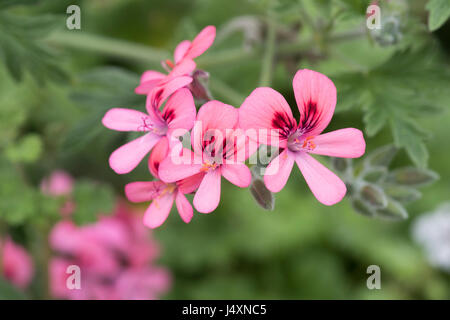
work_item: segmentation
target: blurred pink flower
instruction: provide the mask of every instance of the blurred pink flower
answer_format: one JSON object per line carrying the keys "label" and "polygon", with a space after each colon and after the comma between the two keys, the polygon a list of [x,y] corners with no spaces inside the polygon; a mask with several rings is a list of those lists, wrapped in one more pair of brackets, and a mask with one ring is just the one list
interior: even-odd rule
{"label": "blurred pink flower", "polygon": [[272,132],[271,136],[267,137],[265,141],[271,141],[274,137],[279,143],[278,147],[284,149],[279,156],[272,160],[267,168],[264,180],[268,189],[273,192],[279,192],[286,184],[294,163],[296,162],[314,196],[322,203],[326,205],[332,205],[340,201],[346,193],[346,186],[336,175],[312,157],[308,153],[337,157],[354,158],[362,156],[365,151],[365,141],[361,131],[353,128],[347,128],[321,134],[328,125],[333,115],[336,103],[336,89],[332,81],[324,75],[314,71],[304,69],[297,72],[293,81],[293,88],[300,116],[298,125],[288,104],[281,94],[270,88],[257,88],[246,98],[239,111],[240,128],[245,129],[266,129]]}
{"label": "blurred pink flower", "polygon": [[147,132],[144,135],[130,142],[115,150],[111,155],[109,159],[110,166],[116,173],[121,174],[130,173],[140,162],[163,137],[172,135],[173,130],[181,129],[190,130],[194,124],[196,112],[194,101],[192,95],[188,89],[183,88],[179,90],[170,97],[161,112],[154,105],[154,100],[149,96],[147,100],[147,114],[131,109],[114,108],[109,110],[105,115],[102,120],[103,125],[110,129],[118,131],[124,131]]}
{"label": "blurred pink flower", "polygon": [[[113,217],[102,217],[94,224],[79,227],[68,221],[63,221],[57,224],[51,232],[49,241],[52,248],[56,253],[49,266],[51,292],[55,298],[80,299],[155,299],[168,290],[170,286],[170,275],[165,269],[152,265],[159,254],[159,247],[149,236],[148,230],[141,224],[139,216],[129,210],[123,203],[119,203]],[[69,289],[66,284],[68,278],[67,269],[71,265],[79,266],[81,273],[81,289]],[[142,275],[142,282],[135,279],[136,275]]]}
{"label": "blurred pink flower", "polygon": [[171,183],[194,176],[199,177],[201,181],[193,202],[196,209],[203,213],[209,213],[215,210],[220,202],[221,180],[222,176],[232,183],[242,188],[248,187],[251,181],[251,173],[247,166],[243,163],[235,160],[237,154],[241,152],[245,147],[246,136],[242,134],[235,135],[238,123],[238,110],[231,106],[217,101],[209,101],[200,108],[192,134],[192,146],[194,152],[184,148],[182,152],[189,155],[183,163],[176,163],[173,158],[173,153],[160,163],[159,170],[159,175],[162,181]]}
{"label": "blurred pink flower", "polygon": [[61,196],[68,195],[72,192],[73,186],[73,179],[69,174],[64,171],[60,170],[54,170],[49,177],[43,179],[41,183],[41,190],[43,194],[54,196]]}
{"label": "blurred pink flower", "polygon": [[2,255],[1,260],[2,264],[3,276],[15,285],[21,288],[24,288],[28,286],[32,278],[34,270],[31,258],[23,247],[14,243],[11,239],[8,238],[0,244],[0,255]]}
{"label": "blurred pink flower", "polygon": [[[177,209],[181,218],[185,223],[189,223],[193,216],[193,210],[191,205],[184,195],[196,191],[203,176],[200,174],[187,179],[177,181],[173,183],[167,183],[160,181],[139,181],[130,183],[125,186],[125,193],[128,199],[133,202],[141,202],[152,201],[144,216],[144,224],[151,228],[155,228],[161,226],[167,218],[175,201]],[[157,178],[159,178],[158,173],[159,164],[164,160],[168,153],[169,149],[169,143],[167,138],[163,138],[155,147],[149,159],[149,171]]]}

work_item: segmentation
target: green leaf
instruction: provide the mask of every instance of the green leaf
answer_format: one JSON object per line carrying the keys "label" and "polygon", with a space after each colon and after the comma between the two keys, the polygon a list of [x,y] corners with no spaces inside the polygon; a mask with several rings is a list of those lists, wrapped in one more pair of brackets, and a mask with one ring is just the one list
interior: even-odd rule
{"label": "green leaf", "polygon": [[61,25],[61,17],[45,15],[30,17],[0,11],[0,28],[2,31],[0,34],[0,53],[7,68],[13,78],[17,81],[21,81],[23,77],[24,71],[28,71],[38,84],[43,85],[49,79],[59,83],[64,83],[68,81],[68,77],[64,71],[55,63],[55,57],[44,44],[42,39],[48,35],[57,25]]}
{"label": "green leaf", "polygon": [[397,148],[395,146],[391,145],[388,145],[381,147],[373,151],[367,156],[364,159],[366,167],[388,167],[395,156],[397,152]]}
{"label": "green leaf", "polygon": [[75,210],[72,216],[74,221],[79,225],[91,223],[96,221],[99,215],[104,215],[111,214],[115,204],[114,193],[111,187],[105,184],[101,184],[86,180],[80,180],[75,184],[73,195],[76,206]]}
{"label": "green leaf", "polygon": [[447,89],[447,80],[450,75],[448,68],[442,66],[438,48],[429,46],[420,50],[401,50],[384,63],[368,71],[342,74],[334,78],[338,92],[340,103],[348,109],[360,107],[364,112],[365,131],[370,137],[380,132],[386,125],[390,126],[397,147],[405,148],[409,156],[416,165],[423,167],[427,166],[428,154],[424,141],[427,137],[427,133],[422,128],[423,111],[428,109],[439,110],[447,107],[450,100],[450,95]]}
{"label": "green leaf", "polygon": [[439,179],[439,175],[435,172],[428,169],[419,168],[411,167],[406,167],[404,168],[396,169],[389,174],[386,181],[391,183],[400,185],[417,187],[431,184],[432,183]]}
{"label": "green leaf", "polygon": [[428,161],[429,155],[424,143],[421,140],[424,134],[422,131],[418,130],[416,126],[413,123],[398,119],[391,119],[391,125],[393,133],[394,141],[395,145],[400,148],[405,148],[409,156],[416,165],[420,167],[426,167]]}
{"label": "green leaf", "polygon": [[7,158],[11,161],[17,163],[31,163],[36,161],[40,157],[43,148],[41,139],[39,135],[35,134],[28,134],[20,139],[17,144],[12,145],[7,148],[5,152]]}
{"label": "green leaf", "polygon": [[447,20],[450,16],[450,2],[447,0],[431,0],[427,3],[426,8],[429,12],[428,27],[430,31],[434,31],[441,27]]}

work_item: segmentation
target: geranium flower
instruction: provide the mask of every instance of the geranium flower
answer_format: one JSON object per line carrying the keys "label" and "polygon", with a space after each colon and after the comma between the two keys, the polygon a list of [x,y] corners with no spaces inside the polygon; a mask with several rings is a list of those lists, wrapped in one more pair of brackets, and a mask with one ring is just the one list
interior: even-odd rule
{"label": "geranium flower", "polygon": [[102,120],[103,125],[110,129],[118,131],[127,131],[146,132],[146,134],[124,145],[113,152],[109,159],[110,166],[116,173],[121,174],[128,173],[133,170],[155,145],[159,141],[164,137],[171,134],[175,129],[183,129],[190,130],[194,124],[196,112],[194,101],[192,95],[188,89],[184,88],[174,93],[167,101],[161,113],[156,107],[154,97],[148,96],[146,106],[148,114],[136,110],[117,108],[110,109],[105,115]]}
{"label": "geranium flower", "polygon": [[[193,210],[191,205],[184,194],[193,193],[199,186],[201,179],[201,175],[195,175],[189,178],[171,183],[166,183],[160,180],[152,181],[141,181],[129,183],[125,187],[125,193],[128,199],[133,202],[143,202],[152,201],[145,213],[143,221],[145,225],[151,228],[155,228],[161,226],[167,218],[175,201],[178,212],[181,218],[185,223],[189,223],[193,216]],[[158,168],[162,160],[167,156],[169,149],[169,143],[168,138],[163,138],[155,147],[149,159],[149,171],[158,179]]]}
{"label": "geranium flower", "polygon": [[141,78],[140,85],[134,90],[138,94],[148,94],[155,91],[162,95],[169,95],[171,90],[173,92],[180,88],[184,87],[192,82],[192,73],[195,69],[196,65],[193,59],[201,55],[211,46],[214,41],[216,33],[216,28],[213,26],[207,26],[198,34],[192,42],[187,40],[182,41],[176,48],[174,54],[174,63],[170,60],[163,61],[162,63],[165,69],[167,69],[169,73],[167,75],[156,71],[151,70],[144,72]]}
{"label": "geranium flower", "polygon": [[196,123],[192,131],[193,135],[192,144],[193,151],[186,149],[180,150],[185,156],[177,160],[173,157],[178,153],[175,147],[164,161],[159,165],[159,176],[164,182],[171,183],[194,175],[201,178],[201,183],[194,197],[194,206],[199,212],[208,213],[216,209],[220,200],[221,180],[222,176],[232,183],[242,188],[248,187],[251,181],[251,172],[244,163],[237,161],[237,157],[245,147],[245,136],[239,133],[237,129],[238,121],[238,110],[231,106],[217,101],[210,101],[202,106],[199,110]]}
{"label": "geranium flower", "polygon": [[267,188],[273,192],[279,192],[286,184],[294,163],[296,162],[312,192],[319,201],[326,205],[332,205],[340,201],[346,193],[346,186],[336,175],[309,155],[312,154],[326,155],[335,157],[352,158],[360,157],[365,151],[365,142],[361,131],[353,128],[347,128],[321,134],[329,123],[333,115],[336,103],[336,89],[332,81],[324,75],[314,71],[304,69],[297,72],[293,81],[293,86],[295,97],[300,114],[299,124],[294,118],[288,104],[281,94],[270,88],[256,88],[242,105],[239,111],[241,129],[266,129],[273,133],[266,138],[269,144],[275,140],[280,141],[278,146],[284,150],[268,165],[264,179]]}
{"label": "geranium flower", "polygon": [[21,246],[16,244],[9,238],[4,240],[0,239],[0,261],[2,264],[2,276],[6,278],[10,282],[18,287],[23,288],[27,287],[31,281],[33,273],[33,264],[31,259],[29,255],[25,249]]}

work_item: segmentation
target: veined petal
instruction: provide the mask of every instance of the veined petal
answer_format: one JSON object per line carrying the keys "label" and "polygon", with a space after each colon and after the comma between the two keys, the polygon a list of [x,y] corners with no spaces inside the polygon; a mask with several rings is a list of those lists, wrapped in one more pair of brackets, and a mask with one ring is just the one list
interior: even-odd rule
{"label": "veined petal", "polygon": [[147,103],[147,109],[149,112],[149,106],[153,106],[157,109],[159,109],[165,100],[175,92],[191,83],[193,79],[189,76],[177,76],[179,77],[172,78],[168,81],[162,85],[157,87],[151,91],[148,97],[151,103]]}
{"label": "veined petal", "polygon": [[187,40],[184,40],[178,44],[175,50],[174,55],[175,64],[179,63],[185,56],[187,52],[191,45],[191,42]]}
{"label": "veined petal", "polygon": [[[282,95],[271,88],[262,87],[254,90],[244,101],[239,110],[239,127],[245,130],[254,129],[257,131],[258,139],[258,143],[274,145],[282,145],[285,141],[289,133],[296,128],[296,121],[293,117],[292,112],[288,104]],[[266,130],[265,134],[262,130]]]}
{"label": "veined petal", "polygon": [[177,184],[178,190],[184,194],[187,194],[192,193],[196,190],[197,190],[205,174],[204,172],[201,172],[194,175],[184,179],[177,181]]}
{"label": "veined petal", "polygon": [[177,192],[176,197],[176,206],[179,214],[182,219],[185,223],[189,223],[191,220],[193,216],[193,209],[191,205],[183,193],[179,192]]}
{"label": "veined petal", "polygon": [[241,163],[242,164],[225,164],[221,166],[221,172],[224,178],[233,184],[239,187],[244,188],[248,187],[251,182],[251,173],[249,169],[245,164]]}
{"label": "veined petal", "polygon": [[146,226],[153,229],[158,227],[162,225],[167,218],[172,208],[175,196],[174,193],[169,192],[153,200],[152,202],[146,211],[144,215],[143,222]]}
{"label": "veined petal", "polygon": [[199,56],[205,52],[213,43],[216,35],[216,28],[213,26],[207,26],[198,34],[192,42],[190,47],[186,55],[186,58],[190,58],[193,59]]}
{"label": "veined petal", "polygon": [[322,74],[308,69],[304,69],[297,72],[293,80],[293,87],[296,100],[300,115],[299,127],[305,134],[305,132],[312,136],[320,134],[328,125],[334,113],[336,102],[336,89],[333,83],[329,78]]}
{"label": "veined petal", "polygon": [[304,152],[297,152],[295,155],[295,160],[307,183],[312,192],[318,201],[326,205],[332,205],[337,203],[342,200],[346,193],[346,186],[339,177],[308,154]]}
{"label": "veined petal", "polygon": [[196,210],[202,213],[209,213],[215,210],[220,202],[221,182],[221,174],[220,169],[216,169],[205,174],[205,175],[194,197],[194,206]]}
{"label": "veined petal", "polygon": [[103,125],[108,128],[112,130],[121,131],[143,131],[144,127],[151,119],[144,113],[136,110],[119,108],[114,108],[109,110],[108,110],[102,120]]}
{"label": "veined petal", "polygon": [[169,129],[182,128],[189,130],[193,127],[196,115],[196,110],[194,100],[192,95],[189,89],[183,88],[177,91],[170,97],[165,105],[162,114],[162,118],[167,122]]}
{"label": "veined petal", "polygon": [[315,145],[314,149],[307,151],[311,153],[336,157],[351,158],[356,158],[362,156],[365,151],[365,142],[363,134],[360,130],[352,128],[346,128],[319,135],[313,138],[313,141]]}
{"label": "veined petal", "polygon": [[152,151],[149,157],[148,164],[148,166],[149,170],[154,177],[159,178],[158,173],[160,163],[165,159],[168,153],[169,149],[169,145],[168,138],[166,137],[162,137],[155,146]]}
{"label": "veined petal", "polygon": [[284,150],[283,152],[271,161],[266,169],[264,177],[264,181],[266,186],[269,190],[273,192],[277,192],[281,191],[286,184],[291,173],[294,162],[294,158],[288,150]]}
{"label": "veined petal", "polygon": [[161,138],[161,136],[151,133],[147,133],[147,134],[128,143],[115,150],[110,156],[109,161],[110,166],[115,172],[119,174],[123,174],[128,173],[134,169],[145,156]]}
{"label": "veined petal", "polygon": [[166,184],[161,181],[138,181],[136,182],[128,183],[125,187],[125,194],[128,200],[132,202],[144,202],[152,200],[158,196],[162,191],[165,188]]}

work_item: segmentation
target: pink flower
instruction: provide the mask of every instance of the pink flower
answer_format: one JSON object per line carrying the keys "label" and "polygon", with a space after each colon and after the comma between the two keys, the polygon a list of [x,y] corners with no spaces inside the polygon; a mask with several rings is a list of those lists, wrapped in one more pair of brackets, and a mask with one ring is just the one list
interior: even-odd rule
{"label": "pink flower", "polygon": [[[159,247],[149,236],[148,230],[141,224],[139,216],[129,210],[123,203],[119,203],[114,216],[110,217],[102,217],[97,223],[79,227],[68,221],[62,221],[55,226],[50,235],[50,245],[56,254],[52,259],[49,267],[51,292],[55,298],[78,299],[154,299],[168,290],[170,283],[170,275],[165,269],[157,267],[153,264],[159,253]],[[71,265],[79,266],[81,273],[81,289],[68,289],[67,280],[70,275],[66,272]],[[140,276],[142,281],[137,281]]]}
{"label": "pink flower", "polygon": [[41,190],[43,194],[54,196],[61,196],[68,195],[72,192],[73,186],[73,180],[71,176],[65,172],[61,170],[56,170],[51,173],[50,177],[44,179],[41,183]]}
{"label": "pink flower", "polygon": [[170,91],[175,92],[176,90],[185,86],[193,81],[191,74],[195,70],[196,66],[193,59],[201,55],[211,46],[214,41],[216,33],[216,28],[213,26],[207,26],[197,35],[193,41],[184,40],[176,47],[174,55],[174,63],[169,60],[163,61],[163,66],[170,71],[168,75],[155,71],[151,70],[144,72],[141,78],[140,84],[135,91],[138,94],[148,94],[153,91],[157,91],[166,96],[170,95]]}
{"label": "pink flower", "polygon": [[[173,205],[174,200],[180,216],[185,223],[189,223],[193,216],[193,210],[188,200],[186,199],[185,194],[193,192],[198,188],[202,175],[195,176],[172,183],[166,183],[162,181],[141,181],[129,183],[125,187],[125,193],[128,199],[133,202],[141,202],[152,201],[144,216],[144,225],[153,228],[161,226],[167,218]],[[161,162],[167,156],[169,149],[169,143],[167,138],[164,138],[156,145],[149,159],[149,169],[152,174],[158,178],[158,168]]]}
{"label": "pink flower", "polygon": [[[195,207],[199,212],[208,213],[216,209],[220,201],[221,179],[222,175],[232,183],[242,188],[248,187],[251,181],[251,173],[247,166],[241,162],[236,161],[236,157],[244,147],[245,136],[238,133],[236,129],[238,124],[238,110],[231,106],[217,101],[210,101],[202,106],[199,110],[196,123],[194,127],[192,143],[193,153],[187,149],[181,149],[182,153],[189,156],[184,158],[178,163],[173,157],[176,153],[174,148],[166,159],[159,165],[159,177],[165,182],[170,183],[194,176],[202,180],[193,201]],[[237,141],[234,140],[237,133]],[[239,160],[244,161],[245,157]]]}
{"label": "pink flower", "polygon": [[30,257],[23,247],[16,244],[9,238],[2,242],[0,240],[0,255],[2,255],[1,260],[2,264],[3,276],[12,283],[20,288],[24,288],[28,286],[31,280],[33,273],[33,266],[32,261]]}
{"label": "pink flower", "polygon": [[320,73],[304,69],[297,72],[293,81],[294,92],[301,119],[297,125],[290,108],[283,96],[271,88],[256,88],[242,105],[239,111],[241,129],[263,129],[274,130],[275,136],[268,137],[280,139],[279,147],[284,150],[268,165],[264,179],[267,188],[273,192],[279,192],[286,184],[294,163],[296,162],[312,192],[319,201],[326,205],[332,205],[340,201],[346,193],[346,186],[335,174],[309,155],[309,153],[336,157],[353,158],[359,157],[365,153],[365,142],[361,131],[353,128],[347,128],[321,134],[329,123],[333,115],[336,103],[336,88],[330,79]]}
{"label": "pink flower", "polygon": [[104,116],[102,121],[103,125],[110,129],[120,131],[129,131],[146,132],[146,134],[124,145],[112,153],[109,159],[110,166],[116,173],[121,174],[128,173],[133,170],[158,142],[164,137],[171,134],[175,129],[183,129],[187,130],[191,129],[194,123],[196,111],[194,101],[192,95],[188,89],[183,88],[174,93],[167,101],[161,113],[154,104],[156,103],[154,97],[148,96],[147,101],[147,114],[136,110],[117,108],[110,109]]}

